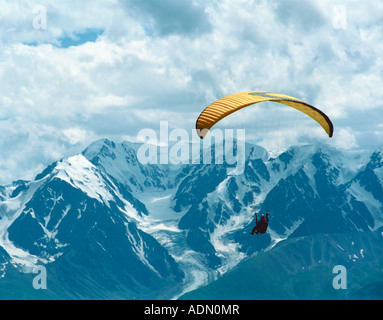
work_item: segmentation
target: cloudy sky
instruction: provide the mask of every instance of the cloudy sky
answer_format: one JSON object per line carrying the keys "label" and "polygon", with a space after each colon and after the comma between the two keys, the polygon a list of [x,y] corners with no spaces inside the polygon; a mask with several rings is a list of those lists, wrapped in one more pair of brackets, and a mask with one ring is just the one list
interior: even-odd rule
{"label": "cloudy sky", "polygon": [[334,137],[330,140],[320,126],[303,114],[275,103],[266,103],[242,110],[221,122],[220,127],[246,128],[246,137],[270,150],[285,149],[294,144],[323,142],[344,149],[356,148],[373,149],[383,146],[383,2],[379,0],[360,1],[314,0],[101,0],[33,1],[0,0],[0,184],[6,184],[16,179],[29,179],[53,161],[81,151],[94,140],[108,138],[116,141],[134,140],[142,128],[160,129],[160,121],[169,121],[169,128],[183,128],[192,135],[196,119],[201,111],[215,100],[232,93],[251,90],[262,90],[287,94],[304,100],[323,110],[334,123]]}

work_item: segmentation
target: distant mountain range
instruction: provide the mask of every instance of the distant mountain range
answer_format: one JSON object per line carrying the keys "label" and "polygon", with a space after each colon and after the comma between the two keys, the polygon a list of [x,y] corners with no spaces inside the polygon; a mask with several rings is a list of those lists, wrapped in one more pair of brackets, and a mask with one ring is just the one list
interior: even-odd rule
{"label": "distant mountain range", "polygon": [[[194,299],[292,299],[383,298],[383,233],[383,168],[382,149],[369,154],[357,152],[342,152],[325,145],[295,146],[275,157],[259,146],[247,144],[244,174],[228,175],[227,164],[141,164],[137,158],[138,143],[116,143],[106,139],[94,142],[81,153],[53,163],[31,181],[15,181],[12,185],[0,187],[0,299],[174,299],[180,297]],[[335,290],[332,286],[332,268],[339,264],[347,267],[349,290]],[[270,212],[270,225],[267,234],[250,236],[254,222],[254,209],[261,213]],[[33,269],[37,265],[45,266],[47,273],[47,289],[35,290],[32,285]]]}

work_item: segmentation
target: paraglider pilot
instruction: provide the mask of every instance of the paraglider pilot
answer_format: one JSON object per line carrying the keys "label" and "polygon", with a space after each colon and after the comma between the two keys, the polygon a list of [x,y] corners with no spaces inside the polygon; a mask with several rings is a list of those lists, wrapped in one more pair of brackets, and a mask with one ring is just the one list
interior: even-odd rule
{"label": "paraglider pilot", "polygon": [[262,234],[265,233],[268,227],[269,217],[268,218],[269,214],[270,213],[266,212],[266,218],[264,214],[262,214],[260,219],[258,222],[257,213],[255,212],[256,221],[256,225],[255,226],[252,230],[251,234],[253,235],[254,233],[258,234]]}

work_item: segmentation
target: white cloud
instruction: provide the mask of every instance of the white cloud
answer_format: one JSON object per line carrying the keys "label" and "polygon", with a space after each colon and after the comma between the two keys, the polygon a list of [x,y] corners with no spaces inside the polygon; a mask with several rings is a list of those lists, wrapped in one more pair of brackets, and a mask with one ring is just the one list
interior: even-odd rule
{"label": "white cloud", "polygon": [[[357,146],[366,142],[367,128],[377,137],[381,137],[383,117],[379,110],[383,105],[382,87],[383,53],[382,6],[381,1],[306,1],[304,5],[298,0],[280,1],[204,1],[200,0],[172,6],[171,1],[144,4],[140,1],[91,1],[0,1],[2,10],[0,36],[0,132],[8,132],[0,137],[1,184],[19,177],[24,168],[41,168],[57,158],[82,149],[94,138],[104,137],[119,139],[128,136],[134,137],[141,128],[149,127],[158,130],[160,120],[169,120],[170,127],[180,127],[191,130],[200,111],[216,99],[235,92],[250,90],[265,90],[285,93],[305,100],[317,106],[330,116],[335,126],[334,142],[338,147]],[[318,125],[300,114],[266,106],[255,106],[241,115],[233,115],[221,124],[246,128],[247,135],[274,149],[283,149],[295,143],[323,141],[323,133]],[[33,30],[33,7],[43,4],[47,9],[47,30]],[[86,36],[77,46],[61,47],[63,39],[80,37],[88,30],[101,30],[99,38],[86,43]],[[334,29],[334,6],[344,6],[346,14],[346,29]],[[35,148],[50,151],[36,155]]]}
{"label": "white cloud", "polygon": [[356,136],[354,132],[355,131],[350,128],[340,128],[337,134],[334,138],[334,142],[333,143],[337,148],[346,150],[350,150],[359,147]]}
{"label": "white cloud", "polygon": [[64,135],[68,140],[71,145],[82,143],[88,140],[87,138],[89,134],[87,131],[80,128],[67,128],[69,129],[65,129],[62,131]]}

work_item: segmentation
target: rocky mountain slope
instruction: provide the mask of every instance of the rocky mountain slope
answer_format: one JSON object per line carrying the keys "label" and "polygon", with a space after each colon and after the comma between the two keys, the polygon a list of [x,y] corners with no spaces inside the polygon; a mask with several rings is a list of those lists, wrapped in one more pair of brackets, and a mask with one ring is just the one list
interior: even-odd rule
{"label": "rocky mountain slope", "polygon": [[[20,298],[40,296],[50,298],[81,299],[171,299],[214,281],[233,268],[241,261],[254,255],[259,260],[263,254],[269,255],[297,239],[315,239],[323,237],[323,247],[329,235],[347,238],[348,234],[371,233],[383,226],[383,163],[381,150],[368,154],[357,152],[344,153],[324,145],[296,146],[272,158],[262,147],[247,144],[244,173],[230,176],[226,163],[199,164],[142,164],[136,156],[140,145],[128,142],[118,143],[102,139],[92,144],[81,153],[51,164],[32,181],[16,181],[12,185],[0,187],[0,282],[5,284],[0,291],[0,298]],[[271,213],[269,232],[258,237],[248,234],[254,224],[254,209],[263,213],[267,210]],[[31,288],[32,268],[41,264],[47,268],[48,289],[44,291]]]}

